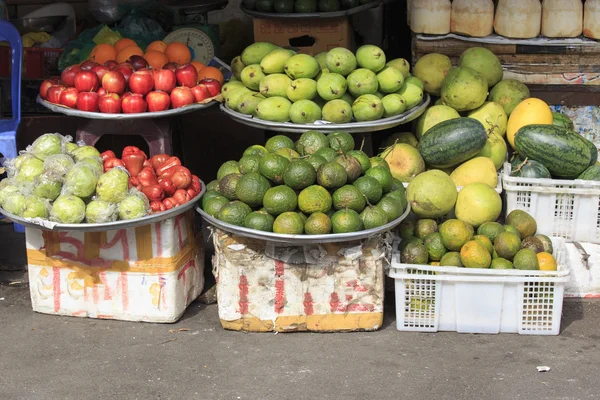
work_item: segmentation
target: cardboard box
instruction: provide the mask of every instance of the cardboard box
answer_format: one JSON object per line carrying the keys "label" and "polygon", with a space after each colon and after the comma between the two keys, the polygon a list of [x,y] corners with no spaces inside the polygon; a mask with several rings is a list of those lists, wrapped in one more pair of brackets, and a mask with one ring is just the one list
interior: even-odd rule
{"label": "cardboard box", "polygon": [[30,291],[33,310],[41,313],[96,318],[169,323],[177,321],[191,302],[201,293],[204,283],[204,253],[202,235],[195,230],[195,211],[191,210],[180,215],[155,223],[139,227],[101,232],[56,232],[26,227],[26,238]]}
{"label": "cardboard box", "polygon": [[279,19],[254,19],[254,42],[269,42],[282,47],[291,47],[299,49],[299,52],[308,54],[315,55],[321,52],[326,52],[336,47],[353,48],[353,31],[347,17],[330,19],[287,20]]}
{"label": "cardboard box", "polygon": [[233,235],[217,230],[213,235],[215,250],[213,261],[213,271],[217,279],[218,312],[221,323],[225,329],[256,332],[325,331],[333,332],[350,331],[370,331],[379,329],[383,323],[384,291],[384,266],[386,262],[386,242],[379,236],[371,238],[364,243],[359,241],[301,246],[286,245]]}

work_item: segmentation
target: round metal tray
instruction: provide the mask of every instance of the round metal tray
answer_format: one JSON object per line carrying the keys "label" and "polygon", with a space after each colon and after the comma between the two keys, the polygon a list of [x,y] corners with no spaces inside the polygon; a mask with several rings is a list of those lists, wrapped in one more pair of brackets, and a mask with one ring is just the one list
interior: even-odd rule
{"label": "round metal tray", "polygon": [[305,245],[323,243],[345,242],[350,241],[365,239],[377,234],[384,233],[394,228],[402,222],[408,215],[410,211],[410,204],[408,204],[404,213],[397,219],[383,226],[367,230],[357,232],[340,234],[304,235],[276,234],[278,233],[267,232],[241,227],[223,222],[207,214],[199,207],[195,208],[205,221],[214,226],[225,231],[242,236],[263,240],[298,245]]}
{"label": "round metal tray", "polygon": [[410,122],[423,114],[430,102],[430,98],[428,94],[424,94],[424,98],[418,106],[414,107],[406,112],[393,117],[380,119],[375,121],[363,122],[354,122],[343,124],[335,124],[324,121],[318,121],[312,124],[296,124],[289,122],[282,123],[263,120],[231,110],[223,102],[220,109],[233,119],[245,125],[260,129],[267,130],[290,133],[302,133],[311,130],[317,130],[323,132],[329,132],[342,131],[352,133],[374,132],[392,128],[398,125]]}
{"label": "round metal tray", "polygon": [[49,220],[22,218],[9,213],[0,208],[0,213],[13,222],[32,228],[55,231],[70,231],[99,232],[123,229],[132,228],[158,222],[181,214],[193,208],[202,197],[205,192],[206,187],[201,180],[201,193],[184,205],[159,213],[132,220],[122,220],[109,223],[101,224],[82,223],[78,224],[67,224],[55,223]]}
{"label": "round metal tray", "polygon": [[258,18],[279,19],[321,19],[336,18],[348,16],[376,7],[382,4],[382,0],[377,0],[355,7],[349,9],[332,12],[299,13],[287,13],[267,12],[263,12],[249,9],[240,4],[240,10],[247,15]]}
{"label": "round metal tray", "polygon": [[121,120],[144,119],[160,118],[190,113],[208,108],[218,103],[217,101],[211,101],[205,104],[193,104],[179,108],[158,112],[150,112],[127,114],[111,114],[95,112],[90,112],[75,110],[64,106],[51,103],[42,99],[38,94],[36,101],[41,105],[49,109],[54,112],[64,114],[69,116],[86,118],[90,119],[107,120]]}

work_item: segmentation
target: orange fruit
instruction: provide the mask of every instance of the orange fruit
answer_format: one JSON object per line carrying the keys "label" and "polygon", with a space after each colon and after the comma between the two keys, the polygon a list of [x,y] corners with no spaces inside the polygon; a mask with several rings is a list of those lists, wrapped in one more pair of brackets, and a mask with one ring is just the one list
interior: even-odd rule
{"label": "orange fruit", "polygon": [[168,45],[165,54],[167,55],[169,62],[173,62],[181,65],[190,63],[191,59],[191,53],[189,49],[185,44],[178,42],[173,42]]}
{"label": "orange fruit", "polygon": [[113,47],[114,47],[117,53],[119,52],[126,47],[134,45],[135,46],[137,46],[137,43],[131,39],[125,38],[123,38],[114,43]]}
{"label": "orange fruit", "polygon": [[137,46],[131,45],[133,46],[127,46],[117,53],[117,56],[116,61],[119,63],[123,63],[127,61],[131,56],[136,55],[143,56],[144,54],[142,50]]}
{"label": "orange fruit", "polygon": [[544,271],[556,271],[557,269],[557,264],[555,258],[550,254],[546,252],[541,252],[536,254],[537,257],[539,266],[539,270]]}
{"label": "orange fruit", "polygon": [[198,72],[207,66],[198,61],[191,61],[190,64],[191,64],[196,68],[197,72]]}
{"label": "orange fruit", "polygon": [[112,60],[116,60],[117,52],[114,47],[108,44],[100,44],[95,46],[90,55],[89,59],[103,65],[107,61]]}
{"label": "orange fruit", "polygon": [[210,66],[207,66],[199,71],[198,74],[198,79],[199,81],[203,79],[209,78],[218,80],[222,86],[224,82],[224,77],[220,70],[218,68]]}
{"label": "orange fruit", "polygon": [[164,54],[167,49],[168,45],[167,43],[163,41],[158,40],[149,44],[146,49],[146,52],[153,51],[158,51]]}
{"label": "orange fruit", "polygon": [[144,53],[144,57],[148,63],[152,68],[156,70],[158,69],[162,69],[163,66],[168,63],[168,59],[166,55],[159,51],[155,50],[151,50]]}

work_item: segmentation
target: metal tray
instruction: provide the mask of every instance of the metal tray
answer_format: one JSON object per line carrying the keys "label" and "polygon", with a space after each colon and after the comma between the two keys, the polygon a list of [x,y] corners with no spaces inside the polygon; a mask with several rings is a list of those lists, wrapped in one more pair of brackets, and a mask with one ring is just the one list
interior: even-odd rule
{"label": "metal tray", "polygon": [[342,131],[352,133],[374,132],[392,128],[398,125],[410,122],[423,114],[430,102],[430,98],[428,94],[424,94],[424,98],[420,104],[406,112],[393,117],[380,119],[375,121],[363,122],[354,122],[343,124],[335,124],[324,121],[318,121],[312,124],[296,124],[289,122],[282,123],[263,120],[231,110],[223,102],[220,109],[233,119],[245,125],[260,129],[274,131],[290,133],[302,133],[311,130],[317,130],[323,132],[331,132]]}
{"label": "metal tray", "polygon": [[201,180],[201,193],[184,205],[156,214],[147,216],[133,220],[124,220],[101,224],[82,223],[78,224],[67,224],[55,223],[47,220],[23,218],[11,214],[0,208],[0,213],[13,222],[32,228],[53,231],[72,231],[95,232],[100,232],[138,227],[154,223],[177,216],[193,208],[205,193],[206,187]]}
{"label": "metal tray", "polygon": [[205,104],[194,104],[175,109],[171,109],[159,112],[149,112],[129,114],[111,114],[95,112],[89,112],[76,110],[52,103],[44,100],[38,95],[36,101],[41,105],[49,109],[54,112],[64,114],[69,116],[86,118],[90,119],[107,120],[123,120],[159,118],[173,116],[190,113],[208,108],[218,103],[218,101],[211,101]]}
{"label": "metal tray", "polygon": [[394,228],[398,225],[407,217],[410,212],[410,204],[408,204],[404,213],[397,219],[387,224],[380,227],[351,233],[337,234],[307,235],[300,235],[280,234],[269,232],[265,232],[257,230],[241,227],[223,222],[207,214],[198,206],[196,210],[202,217],[207,222],[215,227],[231,233],[246,237],[274,242],[285,243],[297,245],[305,245],[323,243],[345,242],[350,241],[365,239],[377,234],[384,233]]}
{"label": "metal tray", "polygon": [[349,9],[332,12],[299,13],[287,13],[267,12],[263,12],[249,9],[240,4],[240,10],[247,15],[258,18],[279,19],[321,19],[336,18],[348,16],[376,7],[382,4],[383,0],[377,0],[355,7]]}

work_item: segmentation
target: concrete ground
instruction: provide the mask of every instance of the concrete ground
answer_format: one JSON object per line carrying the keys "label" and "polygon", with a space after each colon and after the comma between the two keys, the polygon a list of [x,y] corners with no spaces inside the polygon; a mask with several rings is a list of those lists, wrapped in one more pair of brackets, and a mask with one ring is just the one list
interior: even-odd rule
{"label": "concrete ground", "polygon": [[[216,306],[193,303],[179,322],[172,325],[136,323],[44,315],[32,312],[27,284],[6,284],[0,285],[0,399],[79,399],[340,399],[595,399],[600,392],[598,368],[600,364],[600,302],[566,301],[561,336],[475,335],[445,332],[432,334],[397,332],[394,325],[393,304],[389,304],[384,326],[379,332],[324,334],[301,333],[275,334],[271,333],[251,334],[223,330],[219,323]],[[538,372],[536,366],[549,366],[550,372]]]}

